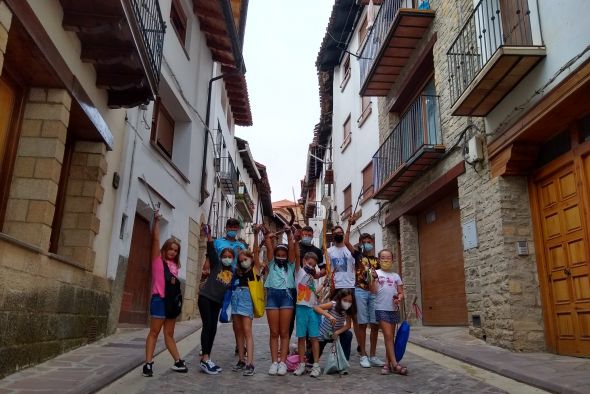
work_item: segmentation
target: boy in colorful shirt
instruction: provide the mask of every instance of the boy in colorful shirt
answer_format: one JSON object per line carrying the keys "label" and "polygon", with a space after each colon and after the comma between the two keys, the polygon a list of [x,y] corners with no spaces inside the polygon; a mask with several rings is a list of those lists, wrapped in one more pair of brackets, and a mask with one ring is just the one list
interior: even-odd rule
{"label": "boy in colorful shirt", "polygon": [[318,303],[314,279],[318,258],[316,254],[312,252],[307,252],[303,258],[303,267],[296,266],[296,270],[295,277],[297,289],[296,318],[296,334],[298,338],[298,350],[300,362],[294,373],[297,377],[305,373],[305,353],[306,337],[309,337],[312,345],[312,352],[315,363],[313,365],[310,375],[312,377],[318,377],[321,373],[321,369],[317,361],[319,358],[319,319],[318,315],[313,309]]}

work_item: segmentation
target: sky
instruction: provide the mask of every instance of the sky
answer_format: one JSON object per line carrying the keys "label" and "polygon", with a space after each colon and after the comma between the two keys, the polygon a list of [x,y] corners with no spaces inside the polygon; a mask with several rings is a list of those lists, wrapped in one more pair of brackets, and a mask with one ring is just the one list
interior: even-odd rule
{"label": "sky", "polygon": [[314,125],[318,123],[320,114],[317,75],[315,61],[326,30],[334,0],[250,0],[249,4],[244,44],[244,56],[246,67],[246,77],[253,118],[253,127],[237,127],[235,135],[248,141],[255,161],[266,165],[272,192],[272,202],[284,199],[293,200],[293,187],[297,199],[300,195],[300,181],[305,175],[308,146],[312,141]]}

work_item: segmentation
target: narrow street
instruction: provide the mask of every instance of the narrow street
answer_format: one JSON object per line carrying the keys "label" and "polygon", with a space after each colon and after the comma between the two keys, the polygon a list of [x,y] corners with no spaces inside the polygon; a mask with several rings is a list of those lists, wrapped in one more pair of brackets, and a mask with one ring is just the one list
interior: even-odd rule
{"label": "narrow street", "polygon": [[[365,369],[360,367],[359,360],[353,349],[349,376],[330,375],[314,379],[307,375],[298,377],[290,373],[284,377],[270,377],[267,372],[270,363],[267,344],[268,326],[265,319],[260,319],[254,324],[256,374],[252,377],[244,377],[239,373],[230,371],[235,359],[233,355],[234,343],[233,332],[229,324],[220,324],[213,352],[214,361],[225,370],[218,376],[203,375],[198,367],[199,355],[199,331],[180,342],[181,351],[189,351],[186,360],[190,362],[188,374],[179,374],[169,369],[170,363],[170,356],[165,352],[155,359],[155,373],[153,378],[143,378],[139,368],[131,372],[98,393],[104,394],[155,393],[236,393],[240,392],[253,393],[281,392],[286,393],[376,393],[380,392],[395,393],[520,393],[545,393],[543,391],[430,351],[420,347],[410,344],[403,363],[408,366],[410,372],[408,376],[391,375],[385,376],[380,375],[380,368]],[[385,351],[380,338],[377,354],[383,357]],[[357,344],[353,339],[353,348]]]}

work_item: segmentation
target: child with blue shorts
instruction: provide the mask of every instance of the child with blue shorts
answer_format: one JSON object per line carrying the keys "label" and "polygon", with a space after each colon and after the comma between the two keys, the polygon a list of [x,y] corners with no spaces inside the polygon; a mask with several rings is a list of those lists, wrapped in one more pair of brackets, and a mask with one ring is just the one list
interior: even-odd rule
{"label": "child with blue shorts", "polygon": [[296,334],[298,338],[298,350],[300,362],[294,373],[297,376],[304,374],[306,369],[305,360],[305,352],[306,338],[309,337],[312,345],[312,351],[314,362],[310,375],[312,377],[317,377],[321,375],[321,369],[317,361],[319,358],[319,316],[313,309],[318,303],[317,299],[314,276],[318,259],[318,256],[313,252],[309,252],[304,255],[302,269],[297,264],[296,269],[295,278],[297,289],[296,318]]}

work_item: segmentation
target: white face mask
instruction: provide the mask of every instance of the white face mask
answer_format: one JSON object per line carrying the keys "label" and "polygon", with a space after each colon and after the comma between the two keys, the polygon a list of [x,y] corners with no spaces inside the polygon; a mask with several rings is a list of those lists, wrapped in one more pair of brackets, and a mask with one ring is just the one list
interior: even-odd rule
{"label": "white face mask", "polygon": [[221,261],[223,265],[227,267],[232,265],[233,259],[234,258],[222,258]]}
{"label": "white face mask", "polygon": [[352,305],[352,303],[344,301],[343,302],[342,300],[341,305],[344,311],[345,310],[349,310]]}
{"label": "white face mask", "polygon": [[245,259],[240,263],[243,269],[249,269],[251,267],[252,261],[249,259]]}

